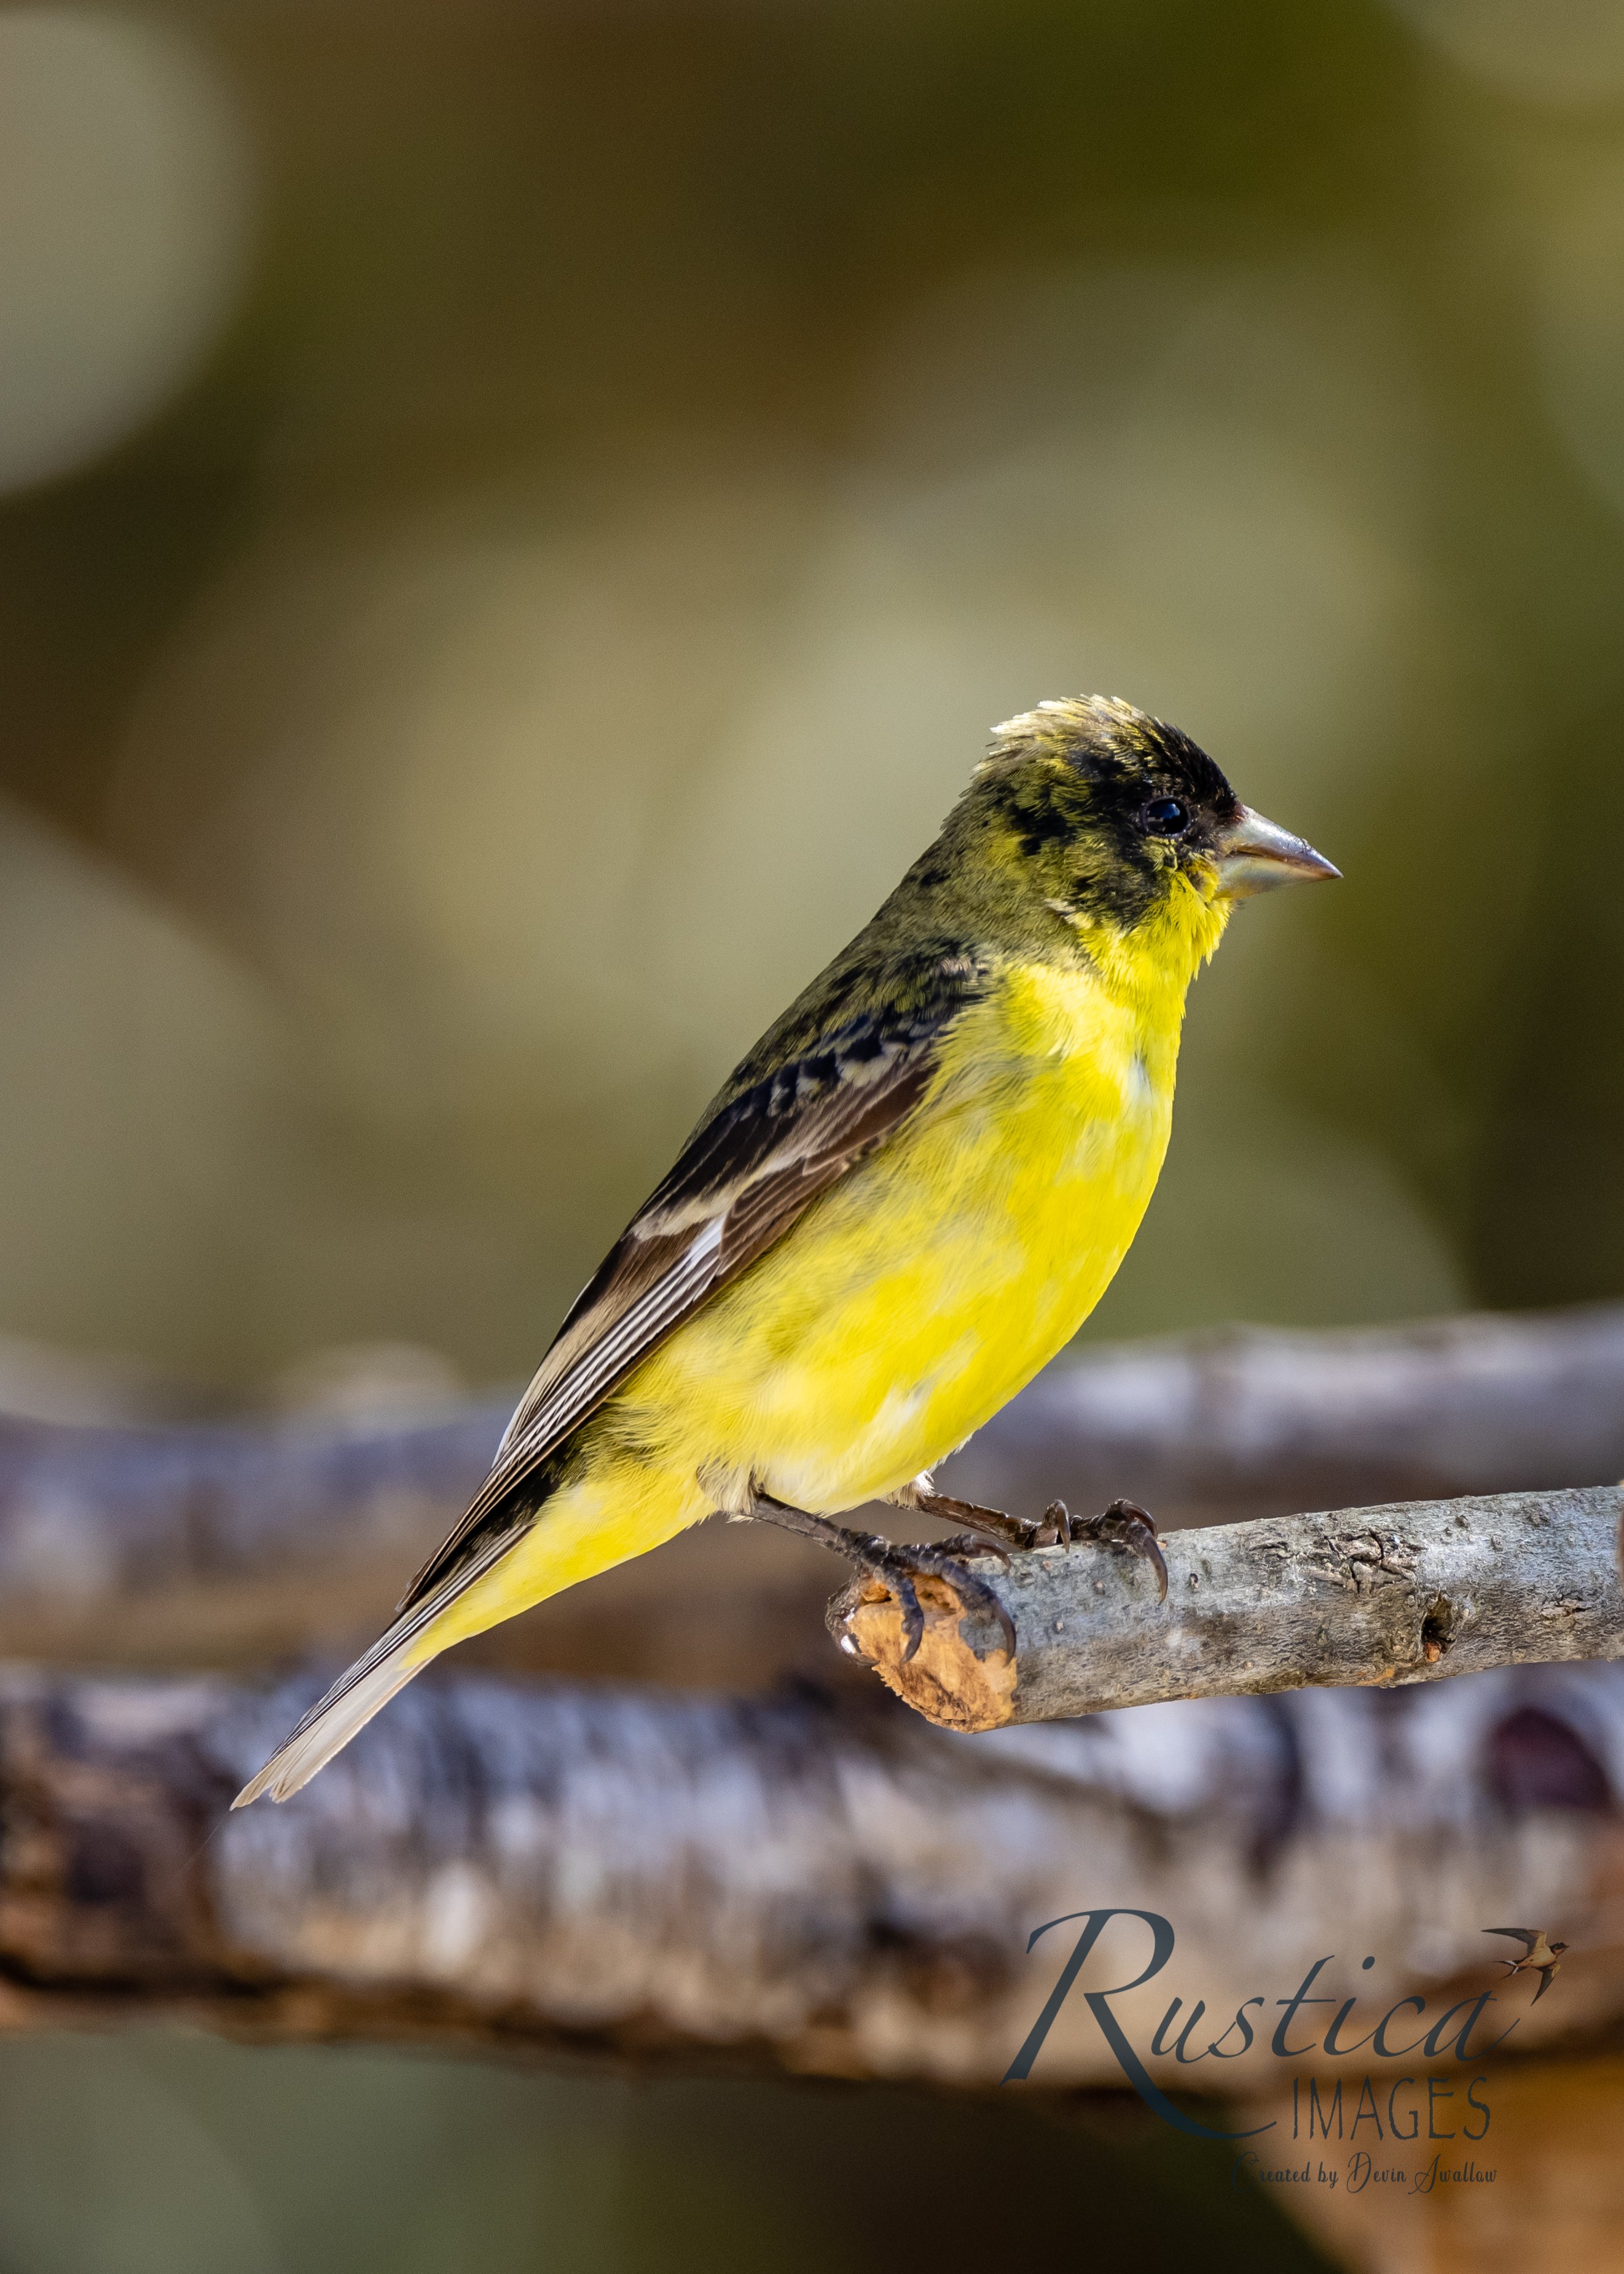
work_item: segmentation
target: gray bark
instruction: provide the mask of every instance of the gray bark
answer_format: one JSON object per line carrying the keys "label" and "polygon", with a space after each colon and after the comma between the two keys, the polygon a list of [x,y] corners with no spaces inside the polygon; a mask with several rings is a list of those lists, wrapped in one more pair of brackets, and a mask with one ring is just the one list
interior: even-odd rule
{"label": "gray bark", "polygon": [[[172,2012],[265,2037],[410,2036],[826,2074],[996,2082],[1027,2033],[1070,1946],[1064,1930],[1026,1951],[1033,1927],[1092,1904],[1131,1903],[1163,1913],[1177,1928],[1176,1963],[1116,2011],[1142,2047],[1173,1995],[1203,1998],[1221,2027],[1244,1997],[1287,1998],[1316,1958],[1337,1953],[1317,1987],[1360,1999],[1356,2034],[1401,1996],[1425,1995],[1434,2018],[1454,1997],[1499,1985],[1494,2029],[1518,2020],[1514,2044],[1607,2043],[1624,2011],[1617,1918],[1618,1794],[1624,1789],[1624,1669],[1596,1665],[1507,1670],[1383,1697],[1357,1690],[1161,1706],[968,1739],[931,1728],[876,1692],[866,1711],[800,1692],[766,1700],[426,1676],[292,1803],[226,1816],[227,1799],[309,1697],[303,1682],[265,1694],[222,1681],[111,1681],[13,1672],[0,1679],[0,2019],[13,2028]],[[1530,1982],[1503,1983],[1485,1924],[1544,1924],[1574,1946],[1550,1994],[1532,2009]],[[1037,2083],[1121,2082],[1101,2035],[1078,2000],[1063,2013],[1034,2073]],[[1278,2091],[1284,2065],[1261,2052],[1253,2062],[1152,2063],[1164,2081],[1235,2094]],[[1126,1980],[1144,1960],[1130,1922],[1109,1957]]]}
{"label": "gray bark", "polygon": [[507,1416],[507,1403],[474,1405],[413,1426],[252,1421],[100,1427],[58,1426],[0,1416],[0,1654],[94,1656],[221,1664],[267,1655],[309,1642],[341,1648],[351,1627],[388,1609],[412,1570],[453,1521],[486,1467]]}
{"label": "gray bark", "polygon": [[984,1610],[968,1612],[944,1580],[920,1583],[927,1630],[915,1654],[908,1656],[900,1604],[876,1581],[838,1599],[837,1632],[909,1704],[942,1726],[969,1730],[1057,1720],[1158,1700],[1267,1693],[1309,1685],[1405,1685],[1502,1665],[1624,1657],[1624,1600],[1619,1560],[1620,1490],[1608,1487],[1357,1509],[1184,1531],[1164,1540],[1168,1588],[1162,1603],[1151,1562],[1125,1550],[1083,1543],[1014,1554],[1004,1570],[980,1555],[970,1568],[1011,1616],[1017,1645],[1011,1660],[1002,1629]]}
{"label": "gray bark", "polygon": [[[1469,1318],[1359,1334],[1231,1333],[1086,1351],[1050,1369],[942,1472],[944,1489],[1031,1513],[1056,1495],[1085,1512],[1124,1494],[1152,1509],[1163,1527],[1341,1504],[1610,1481],[1624,1472],[1624,1306],[1534,1316]],[[340,1655],[378,1630],[408,1576],[447,1530],[485,1471],[508,1411],[493,1399],[413,1425],[285,1421],[70,1428],[0,1416],[0,1654],[169,1666],[231,1667],[309,1647]],[[816,1652],[830,1565],[816,1551],[753,1528],[711,1528],[568,1596],[498,1638],[514,1662],[688,1682],[715,1680],[714,1614],[724,1598],[733,1607],[730,1673],[746,1687]]]}

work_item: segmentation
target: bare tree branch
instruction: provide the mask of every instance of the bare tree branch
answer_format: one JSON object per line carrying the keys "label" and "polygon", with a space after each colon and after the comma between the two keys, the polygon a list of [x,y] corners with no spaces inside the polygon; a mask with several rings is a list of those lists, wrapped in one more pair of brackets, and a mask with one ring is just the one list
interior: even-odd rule
{"label": "bare tree branch", "polygon": [[[1049,1370],[944,1471],[946,1489],[1031,1513],[1056,1495],[1085,1512],[1126,1494],[1150,1507],[1163,1527],[1310,1507],[1607,1481],[1624,1472],[1624,1306],[1522,1318],[1480,1317],[1355,1334],[1232,1333],[1088,1351]],[[507,1414],[494,1400],[409,1426],[296,1422],[71,1428],[0,1418],[0,1654],[172,1666],[237,1666],[311,1647],[340,1655],[378,1630],[410,1572],[440,1537],[484,1472]],[[707,1527],[503,1630],[491,1647],[511,1662],[688,1682],[714,1680],[717,1606],[729,1604],[729,1675],[747,1686],[816,1653],[829,1563],[813,1549],[753,1527]]]}
{"label": "bare tree branch", "polygon": [[1001,1623],[984,1609],[968,1610],[945,1579],[918,1582],[926,1631],[910,1656],[900,1602],[876,1580],[858,1583],[831,1605],[831,1625],[846,1649],[872,1663],[895,1693],[940,1726],[974,1732],[1158,1701],[1274,1692],[1309,1685],[1409,1684],[1499,1666],[1624,1656],[1624,1600],[1619,1563],[1620,1490],[1605,1487],[1375,1507],[1184,1531],[1165,1540],[1166,1601],[1150,1561],[1123,1549],[1083,1543],[1015,1554],[1002,1571],[979,1555],[973,1569],[1013,1623],[1017,1648],[1011,1659]]}
{"label": "bare tree branch", "polygon": [[[15,1672],[0,1680],[0,2023],[15,2028],[176,2010],[241,2033],[469,2037],[830,2074],[996,2082],[1028,2030],[1070,1946],[1062,1933],[1026,1952],[1032,1927],[1087,1905],[1132,1902],[1176,1922],[1177,1965],[1115,2010],[1142,2047],[1176,1992],[1225,2020],[1243,1997],[1287,1998],[1316,1958],[1340,1954],[1316,1987],[1361,1998],[1354,2034],[1405,1994],[1444,2004],[1501,1982],[1481,1929],[1507,1918],[1545,1924],[1574,1946],[1553,1994],[1530,2009],[1530,1984],[1505,1984],[1495,2029],[1517,2020],[1516,2044],[1607,2041],[1624,2012],[1624,1918],[1617,1796],[1624,1786],[1624,1670],[1598,1666],[1522,1668],[1383,1697],[1357,1690],[1165,1707],[967,1739],[933,1729],[875,1692],[866,1711],[801,1693],[759,1700],[427,1676],[291,1804],[225,1816],[225,1801],[307,1697],[304,1683],[267,1696],[220,1682],[99,1681]],[[1038,2082],[1122,2082],[1081,2002],[1061,2015],[1035,2073]],[[1225,2094],[1280,2090],[1280,2062],[1223,2062]],[[1152,2065],[1165,2081],[1212,2089],[1218,2062],[1191,2070],[1171,2056]]]}

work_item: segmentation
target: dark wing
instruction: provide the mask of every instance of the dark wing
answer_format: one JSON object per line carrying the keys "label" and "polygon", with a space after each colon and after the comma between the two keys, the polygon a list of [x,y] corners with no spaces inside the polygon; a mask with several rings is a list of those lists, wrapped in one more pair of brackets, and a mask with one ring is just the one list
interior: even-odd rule
{"label": "dark wing", "polygon": [[1497,1928],[1480,1930],[1485,1932],[1521,1941],[1527,1952],[1531,1953],[1539,1939],[1540,1931],[1507,1926]]}
{"label": "dark wing", "polygon": [[1530,2004],[1537,2004],[1550,1987],[1558,1969],[1557,1962],[1553,1962],[1538,1969],[1540,1976],[1539,1986]]}
{"label": "dark wing", "polygon": [[811,1203],[883,1142],[920,1102],[936,1070],[942,1038],[958,1013],[983,990],[984,974],[964,951],[940,945],[879,969],[832,968],[811,1007],[803,998],[744,1063],[693,1134],[678,1162],[629,1226],[572,1308],[508,1427],[490,1473],[459,1525],[414,1579],[401,1608],[408,1609],[440,1585],[494,1525],[505,1529],[504,1505],[574,1430],[685,1320],[786,1234]]}

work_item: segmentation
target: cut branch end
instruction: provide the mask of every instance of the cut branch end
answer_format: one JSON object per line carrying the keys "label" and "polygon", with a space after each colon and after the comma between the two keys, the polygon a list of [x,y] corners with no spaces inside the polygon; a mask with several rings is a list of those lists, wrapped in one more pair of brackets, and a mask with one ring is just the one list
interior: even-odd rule
{"label": "cut branch end", "polygon": [[890,1689],[929,1721],[944,1728],[976,1733],[1002,1726],[1015,1719],[1016,1665],[995,1623],[968,1610],[956,1590],[944,1578],[921,1576],[914,1584],[925,1625],[918,1647],[910,1656],[901,1603],[879,1580],[865,1579],[847,1588],[830,1604],[830,1630],[842,1647],[869,1663]]}

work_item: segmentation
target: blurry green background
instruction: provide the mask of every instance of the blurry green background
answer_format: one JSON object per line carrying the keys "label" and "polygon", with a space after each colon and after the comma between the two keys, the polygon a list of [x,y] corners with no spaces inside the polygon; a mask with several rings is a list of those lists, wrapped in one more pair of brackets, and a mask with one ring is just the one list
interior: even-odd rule
{"label": "blurry green background", "polygon": [[1144,1238],[1095,1326],[1105,1334],[1232,1317],[1329,1321],[1613,1293],[1624,1284],[1624,903],[1614,872],[1624,808],[1624,19],[1611,0],[989,0],[234,4],[0,15],[0,1330],[132,1355],[230,1392],[331,1344],[418,1342],[478,1380],[525,1374],[567,1301],[739,1051],[874,906],[938,822],[996,719],[1058,691],[1119,691],[1194,732],[1255,802],[1323,845],[1348,872],[1342,890],[1248,910],[1195,999],[1174,1155]]}
{"label": "blurry green background", "polygon": [[[1174,1152],[1145,1233],[1091,1330],[1116,1334],[1229,1318],[1337,1321],[1618,1293],[1624,1285],[1624,13],[1609,0],[219,0],[219,5],[0,11],[0,1333],[129,1360],[212,1397],[240,1398],[337,1344],[418,1344],[469,1381],[525,1375],[567,1301],[739,1051],[869,911],[934,828],[996,719],[1053,693],[1120,692],[1193,732],[1253,802],[1323,846],[1346,885],[1246,911],[1194,1000]],[[7,2047],[0,2090],[56,2144],[12,2154],[0,2192],[0,2269],[371,2265],[359,2244],[316,2247],[306,2150],[211,2150],[259,2222],[252,2248],[182,2187],[147,2242],[155,2063],[217,2113],[257,2090],[440,2143],[448,2172],[507,2139],[512,2201],[563,2085],[505,2080],[530,2115],[435,2114],[465,2071],[163,2045]],[[436,2267],[598,2263],[521,2210],[511,2247],[444,2211]],[[667,2263],[593,2230],[612,2263]],[[759,2237],[729,2263],[791,2263]]]}
{"label": "blurry green background", "polygon": [[0,2044],[0,2265],[11,2274],[936,2274],[950,2267],[1133,2268],[1139,2274],[1235,2268],[1249,2274],[1320,2274],[1326,2263],[1250,2186],[1232,2183],[1233,2151],[1183,2138],[1126,2097],[1084,2096],[1071,2103],[983,2095],[960,2097],[886,2086],[560,2074],[354,2049],[247,2049],[172,2032],[137,2030],[118,2038],[67,2037]]}

